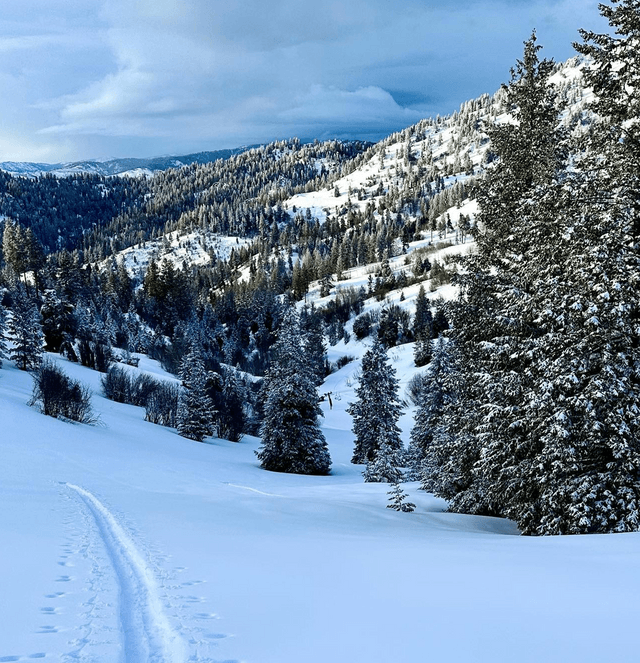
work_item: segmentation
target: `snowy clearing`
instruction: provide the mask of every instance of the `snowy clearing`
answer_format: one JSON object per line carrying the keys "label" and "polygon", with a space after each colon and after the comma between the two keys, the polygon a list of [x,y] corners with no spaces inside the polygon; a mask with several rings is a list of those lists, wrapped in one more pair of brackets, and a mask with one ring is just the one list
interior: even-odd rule
{"label": "snowy clearing", "polygon": [[[99,426],[76,425],[48,418],[28,406],[32,378],[6,362],[0,373],[0,415],[2,419],[0,510],[1,553],[0,662],[43,658],[49,661],[223,661],[281,663],[460,661],[637,661],[635,605],[640,588],[637,560],[638,534],[533,539],[521,537],[509,521],[445,513],[445,504],[409,484],[407,489],[418,510],[410,515],[385,509],[387,485],[362,483],[361,467],[351,465],[352,437],[346,407],[351,398],[357,361],[330,376],[322,389],[335,392],[332,410],[326,402],[323,425],[334,463],[330,477],[283,475],[261,471],[253,454],[260,441],[250,437],[237,444],[211,438],[205,445],[181,438],[172,430],[145,423],[143,409],[111,402],[99,396],[99,374],[56,358],[67,372],[92,387]],[[410,374],[411,345],[394,350],[394,364],[403,383]],[[401,421],[406,437],[412,421],[409,413]]]}

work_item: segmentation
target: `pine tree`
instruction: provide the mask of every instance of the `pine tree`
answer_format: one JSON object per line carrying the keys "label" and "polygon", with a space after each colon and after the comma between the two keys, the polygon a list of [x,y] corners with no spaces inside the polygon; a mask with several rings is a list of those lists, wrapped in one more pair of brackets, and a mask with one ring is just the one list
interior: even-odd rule
{"label": "pine tree", "polygon": [[402,411],[398,395],[398,381],[395,375],[395,369],[389,364],[385,347],[380,340],[376,338],[371,348],[363,356],[360,381],[355,391],[358,400],[348,406],[347,411],[353,418],[353,431],[356,437],[352,463],[363,463],[374,460],[377,452],[383,442],[393,450],[402,449],[400,430],[397,423]]}
{"label": "pine tree", "polygon": [[329,474],[331,461],[326,442],[317,420],[321,414],[315,383],[315,376],[305,354],[298,316],[293,309],[287,312],[278,333],[278,339],[272,348],[273,360],[264,382],[264,417],[260,432],[263,442],[256,454],[265,470],[303,474]]}
{"label": "pine tree", "polygon": [[450,500],[452,510],[514,516],[514,510],[526,510],[534,498],[535,486],[531,479],[531,464],[535,456],[535,441],[522,416],[522,396],[532,382],[532,345],[542,332],[531,300],[540,280],[556,278],[560,227],[555,212],[541,204],[541,196],[552,188],[563,172],[566,149],[563,133],[559,130],[555,94],[549,82],[554,63],[539,59],[535,33],[525,44],[523,60],[517,62],[509,85],[504,88],[505,109],[515,120],[489,129],[493,150],[501,158],[478,188],[477,254],[464,259],[459,281],[461,297],[449,308],[452,321],[452,374],[447,379],[451,401],[444,411],[429,450],[431,484],[435,493]]}
{"label": "pine tree", "polygon": [[387,504],[387,508],[393,509],[397,511],[406,512],[413,512],[417,506],[413,503],[405,500],[409,496],[403,491],[399,481],[392,482],[392,489],[386,493],[389,495],[389,504]]}
{"label": "pine tree", "polygon": [[213,405],[206,389],[207,377],[200,349],[194,346],[184,358],[181,364],[182,391],[179,399],[177,417],[177,431],[182,436],[200,442],[206,437],[213,433],[215,412]]}
{"label": "pine tree", "polygon": [[315,377],[314,382],[315,386],[320,386],[324,382],[327,357],[327,350],[324,335],[322,319],[314,310],[304,316],[301,320],[301,326],[304,333],[304,348]]}
{"label": "pine tree", "polygon": [[2,365],[2,359],[7,357],[7,347],[5,338],[6,326],[6,313],[3,305],[0,303],[0,368]]}
{"label": "pine tree", "polygon": [[433,317],[430,304],[425,291],[424,285],[421,285],[416,299],[416,308],[413,327],[413,333],[416,338],[423,337],[431,339],[433,336]]}
{"label": "pine tree", "polygon": [[[447,378],[452,371],[452,367],[447,353],[447,349],[444,339],[440,338],[435,343],[433,358],[426,373],[427,379],[427,385],[420,391],[414,426],[412,430],[410,446],[423,460],[429,456],[430,448],[441,421],[445,408],[449,406],[451,397],[447,390]],[[430,490],[432,480],[429,461],[423,466],[421,479],[425,488]]]}
{"label": "pine tree", "polygon": [[402,462],[398,450],[391,447],[385,441],[381,441],[380,445],[375,454],[374,459],[367,462],[365,470],[363,473],[364,481],[369,482],[396,483],[402,481],[403,477],[402,473],[399,468]]}
{"label": "pine tree", "polygon": [[10,354],[10,359],[14,361],[21,370],[32,370],[38,367],[42,358],[44,341],[40,314],[34,302],[28,298],[22,286],[17,285],[12,294],[11,316],[8,327],[10,339],[14,342]]}

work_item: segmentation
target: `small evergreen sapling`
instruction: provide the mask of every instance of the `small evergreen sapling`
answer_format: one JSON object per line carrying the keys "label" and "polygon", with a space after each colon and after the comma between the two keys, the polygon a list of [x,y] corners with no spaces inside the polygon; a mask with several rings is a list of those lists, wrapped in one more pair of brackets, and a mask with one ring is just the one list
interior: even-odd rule
{"label": "small evergreen sapling", "polygon": [[403,476],[399,466],[401,462],[399,451],[392,448],[383,440],[375,454],[374,459],[367,462],[365,470],[363,473],[364,481],[369,482],[394,483],[402,481]]}
{"label": "small evergreen sapling", "polygon": [[393,509],[397,511],[408,512],[413,512],[417,506],[413,503],[406,501],[408,494],[403,491],[400,482],[398,481],[393,482],[391,490],[387,491],[389,498],[389,504],[387,504],[387,508]]}

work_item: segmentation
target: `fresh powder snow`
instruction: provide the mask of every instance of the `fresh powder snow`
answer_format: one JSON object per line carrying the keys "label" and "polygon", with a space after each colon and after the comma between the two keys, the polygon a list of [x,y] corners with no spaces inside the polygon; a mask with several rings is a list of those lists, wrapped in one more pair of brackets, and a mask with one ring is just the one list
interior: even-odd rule
{"label": "fresh powder snow", "polygon": [[[261,470],[254,453],[260,440],[246,436],[239,444],[210,438],[201,444],[178,436],[175,431],[145,422],[143,409],[108,401],[100,395],[100,374],[52,356],[68,374],[90,386],[99,422],[91,427],[48,418],[26,404],[31,396],[32,378],[6,361],[0,373],[0,504],[0,661],[61,661],[308,663],[412,663],[416,661],[629,662],[637,660],[636,607],[640,586],[637,557],[640,534],[530,538],[520,536],[512,522],[447,513],[445,503],[418,489],[418,483],[402,485],[418,508],[411,514],[386,509],[388,484],[364,484],[361,467],[350,464],[354,440],[346,408],[353,399],[359,365],[356,360],[328,377],[320,392],[332,392],[332,406],[325,399],[322,424],[334,464],[330,477],[283,475]],[[414,371],[411,345],[391,349],[390,356],[403,390]],[[139,368],[163,377],[163,370],[143,356]],[[406,444],[413,417],[408,411],[400,420]]]}

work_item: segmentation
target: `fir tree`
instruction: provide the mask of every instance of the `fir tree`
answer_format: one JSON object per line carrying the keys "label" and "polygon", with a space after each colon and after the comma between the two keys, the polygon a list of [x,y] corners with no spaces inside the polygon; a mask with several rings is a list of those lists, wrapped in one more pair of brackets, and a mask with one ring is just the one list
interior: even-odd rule
{"label": "fir tree", "polygon": [[[429,456],[429,451],[438,428],[441,424],[440,420],[445,409],[449,404],[450,396],[447,392],[447,378],[452,369],[444,339],[440,338],[435,343],[433,358],[426,373],[426,384],[420,391],[415,418],[415,423],[411,433],[410,447],[418,457],[424,459]],[[431,483],[429,464],[423,466],[421,478],[426,489],[430,489]]]}
{"label": "fir tree", "polygon": [[479,251],[465,260],[458,281],[461,287],[460,298],[451,306],[453,347],[452,374],[446,380],[451,398],[428,449],[430,482],[435,493],[450,500],[452,510],[513,516],[512,507],[526,509],[534,498],[535,486],[530,478],[536,443],[520,413],[523,393],[531,381],[531,345],[541,332],[530,302],[543,266],[551,263],[547,278],[555,278],[553,263],[558,259],[559,229],[555,214],[539,203],[543,192],[549,190],[562,172],[566,149],[562,132],[557,129],[558,117],[554,92],[549,83],[553,62],[539,59],[535,34],[525,44],[524,55],[513,70],[510,84],[505,87],[505,109],[516,122],[500,124],[489,130],[493,149],[500,158],[478,189],[479,214],[475,233]]}
{"label": "fir tree", "polygon": [[367,462],[365,470],[363,473],[364,481],[369,482],[396,483],[402,481],[403,475],[399,468],[402,462],[398,450],[391,447],[383,440],[376,452],[373,460]]}
{"label": "fir tree", "polygon": [[2,365],[2,359],[7,357],[7,347],[5,338],[6,326],[6,313],[3,305],[0,303],[0,368]]}
{"label": "fir tree", "polygon": [[9,356],[21,370],[32,370],[38,367],[42,358],[44,341],[40,314],[34,302],[28,298],[22,286],[18,285],[12,294],[13,300],[11,310],[12,314],[8,325],[9,335],[13,345]]}
{"label": "fir tree", "polygon": [[256,453],[262,467],[267,470],[302,474],[329,474],[331,461],[326,442],[317,420],[321,414],[315,383],[315,376],[305,354],[298,316],[294,310],[290,310],[281,324],[277,340],[272,349],[273,359],[264,383],[264,417],[261,428],[262,445]]}
{"label": "fir tree", "polygon": [[417,508],[415,504],[407,501],[406,498],[409,496],[403,491],[399,481],[394,481],[392,484],[392,488],[387,493],[389,496],[389,504],[387,504],[387,508],[393,509],[397,511],[406,512],[413,512]]}
{"label": "fir tree", "polygon": [[213,434],[215,412],[212,402],[206,390],[207,376],[200,350],[193,346],[191,350],[184,358],[181,365],[182,391],[179,399],[177,417],[177,431],[182,436],[200,442],[207,436]]}
{"label": "fir tree", "polygon": [[371,348],[363,356],[360,381],[355,391],[357,400],[349,405],[347,412],[353,416],[353,431],[356,437],[352,463],[362,463],[375,460],[376,454],[382,443],[387,444],[391,450],[401,450],[400,430],[397,423],[402,411],[398,396],[398,381],[395,375],[395,370],[389,363],[383,342],[376,338]]}

